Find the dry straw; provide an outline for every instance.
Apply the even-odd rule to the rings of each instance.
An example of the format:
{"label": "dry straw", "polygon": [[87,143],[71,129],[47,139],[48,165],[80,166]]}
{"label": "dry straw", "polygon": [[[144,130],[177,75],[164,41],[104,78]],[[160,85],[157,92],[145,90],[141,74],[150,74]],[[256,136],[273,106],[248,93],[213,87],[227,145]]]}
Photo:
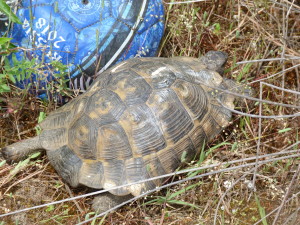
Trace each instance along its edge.
{"label": "dry straw", "polygon": [[[285,224],[298,216],[300,208],[296,203],[299,199],[299,173],[300,169],[299,160],[300,154],[299,150],[300,82],[299,67],[300,53],[299,22],[300,6],[296,1],[281,0],[259,1],[238,0],[234,1],[196,1],[171,1],[164,1],[166,6],[167,26],[166,34],[160,54],[165,56],[182,55],[196,57],[200,54],[212,49],[227,51],[231,57],[229,62],[231,66],[230,75],[235,76],[241,80],[241,90],[246,84],[257,92],[254,96],[245,95],[234,90],[225,91],[214,87],[216,91],[231,94],[239,98],[248,100],[245,107],[239,109],[231,110],[234,114],[233,124],[238,124],[238,121],[245,121],[244,129],[240,128],[238,134],[232,134],[219,140],[239,144],[236,151],[225,150],[228,158],[209,165],[194,167],[134,183],[140,183],[150,180],[182,175],[182,179],[164,185],[134,198],[91,219],[83,219],[79,224],[85,224],[118,208],[125,204],[159,190],[180,184],[180,188],[186,188],[183,184],[188,181],[203,179],[213,175],[222,180],[214,183],[220,188],[215,195],[211,195],[215,204],[201,205],[203,213],[209,215],[201,222],[212,224],[220,224],[224,223],[220,208],[224,206],[231,223],[239,223],[242,219],[236,218],[225,203],[242,193],[248,196],[247,204],[254,194],[259,195],[262,190],[257,187],[257,181],[278,179],[278,189],[282,186],[284,193],[282,197],[278,197],[280,204],[272,208],[253,222],[253,224],[264,223],[267,219],[273,224]],[[110,190],[99,191],[15,211],[0,215],[1,218],[23,212],[75,200],[105,192]],[[240,170],[240,174],[224,192],[220,187],[222,182],[236,172]],[[245,191],[236,187],[245,179],[250,177],[253,189]],[[264,173],[263,168],[279,162],[287,166],[286,171],[280,163],[273,167],[274,174]],[[206,172],[189,178],[187,173],[201,170]],[[164,213],[158,221],[164,221]],[[190,212],[181,211],[188,217]],[[4,133],[0,128],[1,140]],[[16,137],[24,134],[18,131]],[[271,189],[266,185],[266,193]],[[12,124],[18,124],[17,118]],[[290,133],[283,131],[290,128]],[[189,199],[194,200],[192,195]]]}

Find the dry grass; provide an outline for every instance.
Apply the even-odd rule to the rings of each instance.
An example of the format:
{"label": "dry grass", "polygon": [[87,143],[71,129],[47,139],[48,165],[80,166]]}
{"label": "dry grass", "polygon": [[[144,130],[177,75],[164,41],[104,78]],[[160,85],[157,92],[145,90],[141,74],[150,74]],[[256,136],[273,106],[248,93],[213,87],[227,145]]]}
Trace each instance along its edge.
{"label": "dry grass", "polygon": [[[210,50],[222,50],[229,54],[228,68],[225,76],[251,85],[259,97],[261,92],[262,99],[300,106],[299,95],[284,91],[265,85],[260,88],[260,79],[265,79],[264,82],[283,88],[296,91],[300,91],[300,67],[290,68],[300,63],[300,59],[251,62],[237,65],[236,62],[260,59],[300,57],[300,6],[299,1],[276,0],[272,1],[262,0],[226,0],[220,0],[187,4],[165,5],[167,18],[166,34],[159,55],[166,57],[182,55],[197,57]],[[171,187],[154,194],[146,199],[141,199],[110,214],[103,220],[105,224],[254,224],[267,214],[278,207],[280,209],[258,224],[300,224],[299,169],[299,157],[286,160],[282,160],[260,166],[219,173]],[[212,147],[220,143],[226,143],[215,149],[203,163],[207,164],[242,159],[258,155],[263,155],[282,151],[299,141],[300,116],[283,119],[260,119],[234,115],[231,125],[206,148]],[[85,189],[69,190],[48,163],[47,158],[43,157],[26,165],[16,174],[10,174],[14,167],[6,164],[0,167],[0,214],[23,208],[67,198],[85,193]],[[53,103],[45,104],[21,92],[15,92],[0,96],[4,100],[0,114],[0,147],[35,135],[35,127],[40,111],[49,112],[58,107]],[[6,224],[15,224],[16,219],[21,224],[75,224],[85,219],[87,213],[91,212],[89,198],[85,198],[8,217],[0,218]],[[246,113],[267,115],[290,115],[300,110],[262,103],[260,111],[259,103],[249,101],[238,109]],[[176,205],[176,199],[193,204],[198,207]],[[170,199],[170,194],[189,189],[181,194]],[[156,199],[160,199],[157,203],[143,204]],[[291,149],[296,150],[300,147],[299,143]],[[182,179],[186,176],[176,176],[176,180]]]}

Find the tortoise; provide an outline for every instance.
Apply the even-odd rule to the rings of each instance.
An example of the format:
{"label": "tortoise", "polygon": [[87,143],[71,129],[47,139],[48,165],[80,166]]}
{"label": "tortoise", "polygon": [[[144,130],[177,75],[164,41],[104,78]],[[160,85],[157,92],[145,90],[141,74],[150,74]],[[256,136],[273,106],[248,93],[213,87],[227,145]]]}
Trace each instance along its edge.
{"label": "tortoise", "polygon": [[[47,155],[51,164],[62,178],[73,187],[82,185],[95,189],[106,189],[166,174],[175,171],[182,163],[191,161],[199,152],[203,145],[216,136],[229,122],[231,118],[231,111],[234,107],[234,97],[221,91],[217,93],[212,87],[226,90],[232,87],[232,82],[221,77],[227,58],[227,54],[219,51],[211,51],[200,58],[183,57],[165,58],[133,58],[120,63],[99,75],[94,82],[86,92],[50,114],[40,125],[43,131],[37,136],[8,146],[2,149],[2,153],[8,163],[15,162],[34,152],[46,150]],[[94,199],[94,208],[100,211],[104,211],[133,196],[137,196],[162,184],[163,179],[158,179],[111,190],[106,195],[98,196]]]}

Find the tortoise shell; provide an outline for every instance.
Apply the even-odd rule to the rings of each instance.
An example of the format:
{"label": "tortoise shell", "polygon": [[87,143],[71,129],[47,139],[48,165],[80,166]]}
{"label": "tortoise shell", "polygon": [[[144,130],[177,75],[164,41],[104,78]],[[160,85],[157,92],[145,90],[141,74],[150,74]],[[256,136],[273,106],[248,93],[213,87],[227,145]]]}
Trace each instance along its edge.
{"label": "tortoise shell", "polygon": [[[98,189],[105,189],[138,181],[172,172],[178,168],[182,162],[190,162],[199,152],[202,146],[218,134],[228,123],[231,117],[231,112],[220,105],[219,100],[229,108],[233,108],[233,97],[224,93],[217,93],[211,87],[228,89],[229,85],[220,75],[227,58],[226,54],[219,52],[210,52],[200,59],[186,57],[164,58],[135,58],[123,62],[102,73],[95,81],[88,91],[49,115],[41,124],[43,130],[38,140],[43,149],[46,149],[50,162],[63,179],[74,187],[82,185]],[[109,191],[113,194],[120,196],[130,194],[137,195],[160,185],[164,180],[154,180]],[[3,153],[9,158],[7,150]]]}

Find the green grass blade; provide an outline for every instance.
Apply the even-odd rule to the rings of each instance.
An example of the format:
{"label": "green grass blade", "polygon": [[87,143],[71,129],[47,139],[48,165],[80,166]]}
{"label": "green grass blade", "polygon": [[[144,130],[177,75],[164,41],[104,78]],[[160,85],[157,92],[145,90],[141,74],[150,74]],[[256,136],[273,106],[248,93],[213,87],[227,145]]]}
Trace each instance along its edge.
{"label": "green grass blade", "polygon": [[0,162],[0,167],[1,167],[6,164],[6,160],[4,160]]}
{"label": "green grass blade", "polygon": [[186,201],[175,200],[171,200],[167,202],[170,204],[175,204],[179,205],[188,206],[195,208],[199,208],[199,207],[191,203],[185,202]]}
{"label": "green grass blade", "polygon": [[267,221],[266,220],[266,215],[265,210],[261,205],[258,197],[257,196],[256,194],[255,196],[255,200],[259,210],[260,216],[261,216],[263,225],[268,225]]}
{"label": "green grass blade", "polygon": [[6,3],[4,0],[0,0],[0,11],[4,13],[5,15],[9,17],[9,20],[15,23],[22,24],[22,23],[16,15],[12,12],[10,8]]}
{"label": "green grass blade", "polygon": [[186,188],[180,190],[172,194],[168,197],[168,199],[172,199],[183,193],[200,185],[200,183],[196,183],[196,184],[191,185]]}
{"label": "green grass blade", "polygon": [[284,128],[286,129],[279,130],[278,133],[284,133],[289,131],[293,129],[291,128]]}
{"label": "green grass blade", "polygon": [[[12,41],[12,38],[2,37],[0,37],[0,45],[6,44],[10,42],[11,39]],[[2,0],[0,0],[0,1],[1,1]]]}

